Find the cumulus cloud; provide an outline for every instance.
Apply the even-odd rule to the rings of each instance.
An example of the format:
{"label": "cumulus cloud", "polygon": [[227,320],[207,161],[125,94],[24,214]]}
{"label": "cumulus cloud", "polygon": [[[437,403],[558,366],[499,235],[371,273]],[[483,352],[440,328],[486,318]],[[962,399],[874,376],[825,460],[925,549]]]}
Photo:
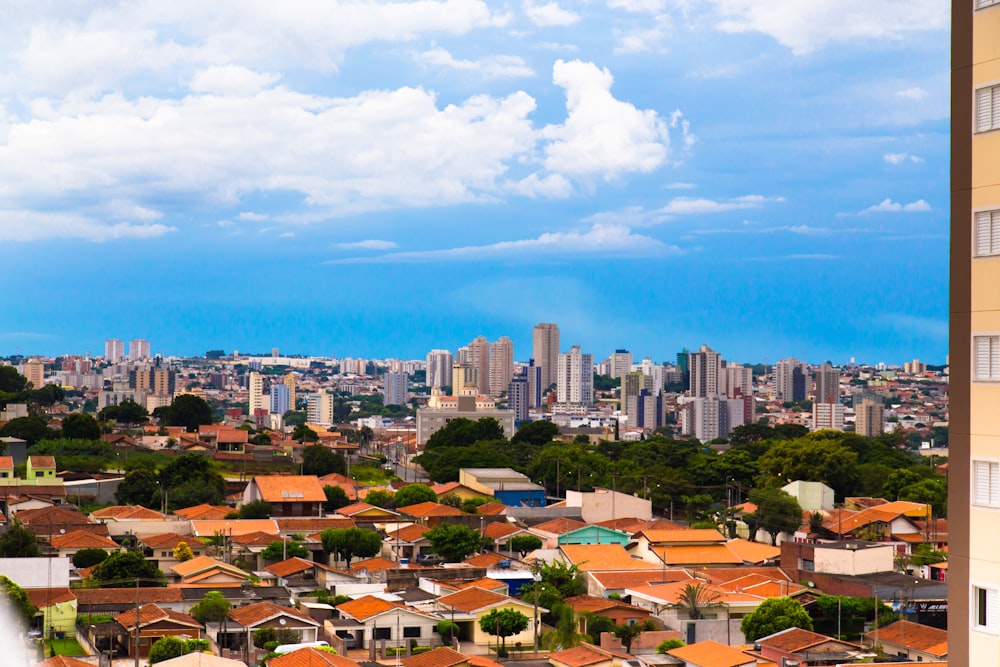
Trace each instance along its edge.
{"label": "cumulus cloud", "polygon": [[616,9],[621,9],[628,12],[636,13],[655,14],[664,10],[666,6],[666,0],[608,0],[608,7]]}
{"label": "cumulus cloud", "polygon": [[610,72],[591,63],[558,60],[553,67],[553,82],[566,90],[568,117],[563,125],[549,125],[541,131],[542,136],[551,141],[544,147],[544,165],[549,171],[576,176],[598,176],[610,181],[626,173],[652,171],[665,163],[668,157],[669,139],[667,127],[654,110],[641,110],[629,103],[616,99],[611,93],[613,78]]}
{"label": "cumulus cloud", "polygon": [[189,84],[190,91],[202,93],[214,93],[239,96],[244,95],[251,95],[278,82],[281,77],[276,74],[255,72],[247,68],[235,65],[209,67],[196,73]]}
{"label": "cumulus cloud", "polygon": [[580,15],[571,10],[564,9],[555,1],[542,4],[536,4],[531,0],[524,0],[524,11],[535,25],[542,27],[555,26],[568,26],[576,23],[581,19]]}
{"label": "cumulus cloud", "polygon": [[911,87],[899,91],[895,94],[899,97],[912,100],[920,100],[926,98],[929,94],[928,90],[918,87]]}
{"label": "cumulus cloud", "polygon": [[910,33],[947,30],[950,24],[949,5],[938,0],[810,0],[804,3],[800,0],[711,0],[717,17],[717,26],[721,31],[736,33],[756,32],[768,35],[798,55],[806,54],[830,44],[862,38],[876,40],[899,39]]}
{"label": "cumulus cloud", "polygon": [[392,241],[384,240],[370,239],[361,241],[336,243],[333,247],[340,249],[357,249],[385,251],[397,248],[398,244]]}
{"label": "cumulus cloud", "polygon": [[438,47],[417,54],[418,61],[428,65],[443,67],[460,71],[473,72],[481,77],[489,79],[504,79],[535,76],[535,72],[527,64],[522,57],[510,55],[499,55],[475,60],[457,59],[445,49]]}
{"label": "cumulus cloud", "polygon": [[613,52],[620,55],[653,52],[661,52],[665,50],[664,42],[670,25],[669,17],[664,14],[655,16],[650,26],[637,27],[627,30],[615,30],[614,32],[617,42]]}
{"label": "cumulus cloud", "polygon": [[103,242],[124,239],[151,239],[176,231],[175,227],[159,224],[134,224],[126,222],[107,224],[85,216],[62,213],[48,213],[18,210],[0,211],[0,241],[19,242],[59,239],[76,239],[95,242]]}
{"label": "cumulus cloud", "polygon": [[603,257],[652,257],[676,255],[682,253],[678,247],[666,244],[652,237],[634,233],[628,226],[595,224],[589,230],[545,233],[533,239],[500,242],[495,244],[436,250],[393,253],[371,258],[354,258],[327,262],[332,264],[368,262],[388,263],[393,262],[416,262],[441,260],[458,261],[469,261],[487,259],[507,259],[522,260],[543,257],[597,255]]}
{"label": "cumulus cloud", "polygon": [[883,156],[883,160],[888,163],[894,165],[899,165],[907,162],[916,163],[920,163],[924,162],[924,158],[904,152],[902,153],[888,153]]}
{"label": "cumulus cloud", "polygon": [[878,204],[869,207],[861,212],[862,215],[874,213],[889,212],[927,212],[932,210],[928,202],[922,199],[906,204],[895,202],[887,198]]}

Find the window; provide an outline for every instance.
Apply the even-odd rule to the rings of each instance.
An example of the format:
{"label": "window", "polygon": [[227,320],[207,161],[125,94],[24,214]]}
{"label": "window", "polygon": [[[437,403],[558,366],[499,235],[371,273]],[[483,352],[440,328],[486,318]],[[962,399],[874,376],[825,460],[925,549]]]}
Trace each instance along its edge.
{"label": "window", "polygon": [[980,212],[975,213],[975,239],[974,256],[979,257],[1000,255],[1000,210]]}
{"label": "window", "polygon": [[388,640],[391,639],[391,627],[375,627],[374,630],[373,638],[377,640],[382,639]]}
{"label": "window", "polygon": [[975,9],[981,9],[998,3],[1000,0],[975,0]]}
{"label": "window", "polygon": [[976,90],[976,132],[984,132],[1000,128],[1000,86],[990,86]]}
{"label": "window", "polygon": [[980,461],[973,461],[973,504],[979,506],[1000,507],[1000,462]]}
{"label": "window", "polygon": [[998,616],[1000,616],[1000,596],[995,589],[982,588],[974,585],[972,590],[973,620],[973,627],[978,630],[996,633],[998,629]]}
{"label": "window", "polygon": [[974,336],[974,359],[973,380],[978,381],[1000,381],[1000,335],[986,335],[984,336]]}
{"label": "window", "polygon": [[409,627],[403,627],[403,638],[419,638],[421,635],[421,628],[418,626],[413,626]]}
{"label": "window", "polygon": [[42,477],[44,473],[40,471],[36,471],[35,474],[36,478],[38,477]]}

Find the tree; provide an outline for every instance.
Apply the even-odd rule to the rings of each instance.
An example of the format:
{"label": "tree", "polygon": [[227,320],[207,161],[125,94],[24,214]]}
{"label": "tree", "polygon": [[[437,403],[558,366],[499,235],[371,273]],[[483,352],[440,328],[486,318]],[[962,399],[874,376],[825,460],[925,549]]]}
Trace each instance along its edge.
{"label": "tree", "polygon": [[915,549],[911,558],[911,563],[916,566],[923,566],[943,562],[947,560],[947,554],[943,552],[934,549],[928,544],[920,544]]}
{"label": "tree", "polygon": [[669,651],[686,645],[681,639],[666,639],[657,646],[657,654],[665,654]]}
{"label": "tree", "polygon": [[265,519],[270,518],[273,509],[271,504],[264,500],[257,500],[243,504],[239,509],[239,519]]}
{"label": "tree", "polygon": [[792,627],[796,627],[812,631],[813,627],[812,619],[802,606],[797,601],[787,597],[768,598],[759,605],[755,611],[744,617],[741,623],[741,630],[749,643],[758,639]]}
{"label": "tree", "polygon": [[447,562],[458,562],[479,550],[482,544],[482,538],[479,532],[467,526],[455,524],[441,524],[424,533],[430,543],[431,551],[440,556]]}
{"label": "tree", "polygon": [[32,414],[26,417],[21,417],[13,419],[6,423],[0,431],[0,436],[5,437],[11,437],[25,440],[30,446],[48,437],[52,434],[44,419],[37,415]]}
{"label": "tree", "polygon": [[397,491],[394,498],[394,503],[396,507],[405,507],[426,502],[437,502],[437,495],[429,486],[422,484],[416,483],[407,485]]}
{"label": "tree", "polygon": [[551,651],[571,648],[577,645],[584,639],[589,639],[589,635],[584,635],[578,632],[579,623],[572,607],[559,603],[554,611],[555,623],[553,629],[545,634],[541,639],[542,645]]}
{"label": "tree", "polygon": [[323,488],[326,498],[323,507],[324,511],[329,512],[333,512],[351,503],[345,490],[339,486],[326,485]]}
{"label": "tree", "polygon": [[180,562],[185,562],[194,558],[194,554],[193,552],[186,542],[181,541],[177,545],[173,551],[173,555],[174,559]]}
{"label": "tree", "polygon": [[186,641],[178,637],[170,636],[165,636],[154,642],[150,648],[148,659],[150,664],[154,664],[184,655],[188,652]]}
{"label": "tree", "polygon": [[858,454],[842,441],[849,435],[833,431],[820,431],[803,437],[777,442],[757,460],[760,470],[759,481],[761,486],[782,486],[790,481],[816,481],[823,482],[830,486],[840,498],[853,495],[859,478],[857,467]]}
{"label": "tree", "polygon": [[41,556],[36,537],[32,530],[15,518],[4,533],[0,537],[0,557],[9,558],[36,557]]}
{"label": "tree", "polygon": [[25,626],[30,626],[34,619],[36,612],[36,608],[31,604],[25,591],[17,584],[7,577],[0,575],[0,591],[9,602],[20,618]]}
{"label": "tree", "polygon": [[81,569],[89,568],[102,562],[108,558],[109,554],[104,549],[96,548],[86,548],[78,551],[73,555],[72,560],[74,567]]}
{"label": "tree", "polygon": [[387,509],[393,509],[395,506],[393,493],[389,491],[381,489],[375,489],[368,492],[364,498],[364,502],[373,505]]}
{"label": "tree", "polygon": [[567,564],[560,560],[554,560],[536,569],[541,577],[542,584],[554,587],[563,599],[586,593],[587,586],[583,575],[575,564]]}
{"label": "tree", "polygon": [[309,558],[309,552],[307,548],[298,542],[285,540],[276,540],[269,543],[261,553],[262,557],[268,560],[282,560],[293,557],[304,558]]}
{"label": "tree", "polygon": [[101,436],[101,428],[96,419],[92,415],[81,413],[72,413],[62,418],[62,436],[66,439],[99,440]]}
{"label": "tree", "polygon": [[328,528],[321,533],[321,540],[325,551],[336,555],[346,561],[348,567],[353,557],[369,558],[378,554],[382,546],[382,541],[377,532],[356,527],[344,529],[336,529]]}
{"label": "tree", "polygon": [[120,424],[138,424],[148,421],[149,415],[147,409],[143,406],[130,399],[126,399],[117,405],[110,405],[101,410],[98,414],[99,421],[114,421]]}
{"label": "tree", "polygon": [[299,639],[298,633],[293,630],[282,628],[259,628],[253,632],[252,636],[254,646],[258,648],[264,648],[266,644],[274,642],[278,645],[287,644],[298,643]]}
{"label": "tree", "polygon": [[201,623],[214,622],[222,622],[226,617],[230,608],[230,604],[226,597],[219,591],[209,591],[197,604],[192,607],[190,612],[193,617]]}
{"label": "tree", "polygon": [[541,539],[534,535],[530,534],[519,534],[510,539],[508,545],[511,550],[516,551],[524,558],[530,552],[539,549],[543,546]]}
{"label": "tree", "polygon": [[123,587],[135,586],[137,580],[140,587],[154,587],[166,585],[164,574],[150,561],[146,560],[140,552],[129,551],[112,554],[104,561],[95,567],[94,578],[100,583],[114,582],[116,586]]}
{"label": "tree", "polygon": [[0,366],[0,392],[9,393],[17,393],[26,390],[27,386],[27,381],[26,377],[20,374],[14,366],[6,366]]}
{"label": "tree", "polygon": [[616,624],[607,616],[599,614],[588,614],[587,617],[586,627],[588,635],[591,637],[591,643],[599,644],[601,635],[605,633],[613,633]]}
{"label": "tree", "polygon": [[480,629],[484,632],[500,638],[501,646],[497,653],[498,657],[506,657],[505,643],[506,637],[521,633],[528,628],[530,618],[513,608],[495,609],[481,617],[479,621]]}
{"label": "tree", "polygon": [[651,620],[641,624],[632,624],[616,625],[612,632],[622,643],[626,651],[629,652],[633,641],[644,631],[655,629],[655,627]]}
{"label": "tree", "polygon": [[452,420],[443,428],[434,433],[428,440],[425,450],[432,450],[440,448],[452,448],[469,446],[476,442],[495,440],[505,440],[505,434],[503,428],[497,420],[492,418],[485,418],[474,421],[463,418],[458,418]]}
{"label": "tree", "polygon": [[768,532],[771,538],[772,545],[776,545],[778,535],[783,532],[791,533],[798,529],[802,522],[802,510],[796,499],[783,490],[774,488],[759,488],[751,490],[748,501],[758,506],[755,512],[756,522],[759,527]]}
{"label": "tree", "polygon": [[677,602],[672,605],[677,609],[684,611],[691,620],[701,620],[706,609],[719,606],[721,594],[702,582],[696,584],[686,583],[677,596]]}
{"label": "tree", "polygon": [[318,434],[303,423],[295,426],[291,437],[299,442],[317,442],[319,438]]}
{"label": "tree", "polygon": [[512,443],[519,443],[524,442],[539,446],[543,446],[553,441],[559,432],[559,427],[552,422],[545,420],[539,420],[526,423],[521,426],[511,440]]}
{"label": "tree", "polygon": [[167,410],[162,423],[169,426],[182,426],[189,431],[197,431],[200,425],[212,424],[214,420],[211,406],[203,398],[190,394],[183,394],[176,397]]}
{"label": "tree", "polygon": [[159,504],[160,487],[157,477],[153,472],[143,468],[137,468],[126,473],[119,485],[115,494],[117,502],[124,505],[140,505],[146,507],[154,507]]}
{"label": "tree", "polygon": [[193,506],[201,503],[218,504],[224,500],[225,483],[220,475],[212,469],[212,462],[205,456],[195,453],[186,453],[172,459],[168,465],[161,470],[159,478],[163,488],[167,490],[170,509]]}
{"label": "tree", "polygon": [[347,474],[346,461],[343,455],[321,444],[306,446],[302,454],[302,475],[315,475],[319,477],[334,473]]}
{"label": "tree", "polygon": [[437,623],[434,630],[438,633],[442,640],[447,642],[450,644],[455,636],[460,633],[458,624],[448,620],[442,620]]}

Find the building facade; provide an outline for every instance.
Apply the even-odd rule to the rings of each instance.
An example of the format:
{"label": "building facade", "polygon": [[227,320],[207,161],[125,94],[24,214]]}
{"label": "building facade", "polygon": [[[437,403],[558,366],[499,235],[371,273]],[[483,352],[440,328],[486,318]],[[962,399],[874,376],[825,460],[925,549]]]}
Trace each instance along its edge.
{"label": "building facade", "polygon": [[111,363],[117,363],[125,358],[125,349],[124,342],[119,339],[109,339],[105,341],[105,351],[104,356],[105,360]]}
{"label": "building facade", "polygon": [[559,403],[582,405],[591,405],[593,401],[593,360],[591,354],[582,354],[580,346],[572,346],[570,352],[559,355],[557,373],[557,395]]}
{"label": "building facade", "polygon": [[884,433],[884,408],[882,398],[871,394],[861,396],[860,402],[856,406],[856,413],[855,432],[866,437],[876,437]]}
{"label": "building facade", "polygon": [[383,375],[384,395],[384,405],[406,405],[408,398],[408,378],[406,373],[402,371],[389,371]]}
{"label": "building facade", "polygon": [[558,371],[558,360],[560,352],[560,334],[558,326],[553,323],[540,323],[533,328],[533,344],[532,355],[537,365],[541,368],[542,390],[543,394],[551,385],[555,383]]}
{"label": "building facade", "polygon": [[135,362],[150,359],[151,355],[150,350],[150,345],[149,341],[142,339],[132,339],[129,344],[129,356],[131,361]]}
{"label": "building facade", "polygon": [[698,352],[688,354],[687,363],[687,369],[690,374],[690,396],[697,398],[715,396],[720,393],[720,375],[722,367],[721,356],[716,352],[706,345],[702,345]]}
{"label": "building facade", "polygon": [[513,343],[509,337],[503,336],[489,345],[489,394],[494,397],[498,397],[506,391],[513,375],[514,363],[514,352]]}
{"label": "building facade", "polygon": [[433,350],[426,355],[426,385],[432,387],[448,387],[452,386],[452,367],[454,363],[454,358],[450,351],[446,350]]}

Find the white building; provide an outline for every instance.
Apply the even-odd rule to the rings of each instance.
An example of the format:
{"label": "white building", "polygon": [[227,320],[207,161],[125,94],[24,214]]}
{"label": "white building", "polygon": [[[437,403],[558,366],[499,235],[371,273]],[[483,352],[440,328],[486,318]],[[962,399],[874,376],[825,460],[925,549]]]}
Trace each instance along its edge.
{"label": "white building", "polygon": [[627,373],[631,372],[633,359],[632,353],[623,349],[618,349],[610,356],[610,362],[609,375],[613,378],[617,379],[622,377]]}
{"label": "white building", "polygon": [[408,398],[408,377],[403,371],[391,371],[384,374],[383,378],[384,390],[384,405],[406,405]]}
{"label": "white building", "polygon": [[111,363],[116,363],[122,360],[125,356],[125,346],[123,341],[119,339],[109,339],[105,341],[105,351],[104,356],[105,360]]}
{"label": "white building", "polygon": [[452,366],[454,362],[454,358],[450,351],[446,350],[433,350],[426,356],[426,385],[432,387],[439,387],[452,386]]}
{"label": "white building", "polygon": [[591,354],[582,354],[579,346],[573,346],[569,352],[560,354],[558,359],[557,388],[558,402],[583,405],[591,405],[593,401],[593,359]]}
{"label": "white building", "polygon": [[843,430],[845,422],[845,409],[843,405],[839,403],[813,403],[813,425],[812,430]]}
{"label": "white building", "polygon": [[249,415],[253,416],[260,411],[266,410],[263,388],[263,376],[258,372],[250,372],[249,377]]}

